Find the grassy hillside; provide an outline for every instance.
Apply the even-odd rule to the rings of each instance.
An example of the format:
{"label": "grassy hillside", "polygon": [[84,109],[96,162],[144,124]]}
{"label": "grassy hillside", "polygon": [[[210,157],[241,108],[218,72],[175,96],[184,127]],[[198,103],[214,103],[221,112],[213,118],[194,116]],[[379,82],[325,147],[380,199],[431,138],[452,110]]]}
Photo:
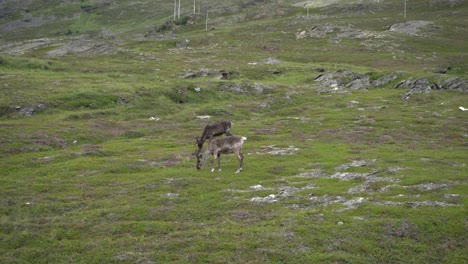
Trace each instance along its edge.
{"label": "grassy hillside", "polygon": [[[0,9],[0,263],[432,263],[466,263],[467,169],[467,94],[463,89],[445,89],[447,80],[461,80],[459,87],[467,87],[467,4],[458,0],[408,1],[407,18],[403,17],[402,1],[235,1],[200,2],[194,15],[192,1],[182,1],[182,17],[173,22],[173,2],[169,1],[27,1],[2,1]],[[204,126],[217,120],[232,120],[232,134],[246,136],[244,171],[234,174],[238,162],[233,155],[221,156],[223,171],[210,173],[210,162],[197,172],[194,136],[200,136]],[[413,21],[424,21],[414,34],[401,31],[395,25]]]}

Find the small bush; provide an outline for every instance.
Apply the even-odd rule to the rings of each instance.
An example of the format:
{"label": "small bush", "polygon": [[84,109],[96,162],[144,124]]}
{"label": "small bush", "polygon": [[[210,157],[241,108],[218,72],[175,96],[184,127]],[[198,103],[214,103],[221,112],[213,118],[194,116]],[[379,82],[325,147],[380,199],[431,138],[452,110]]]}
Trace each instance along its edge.
{"label": "small bush", "polygon": [[8,106],[0,106],[0,117],[4,116],[8,116],[14,112],[13,108]]}
{"label": "small bush", "polygon": [[177,25],[187,25],[190,18],[191,17],[185,16],[183,17],[182,17],[174,21],[174,24]]}

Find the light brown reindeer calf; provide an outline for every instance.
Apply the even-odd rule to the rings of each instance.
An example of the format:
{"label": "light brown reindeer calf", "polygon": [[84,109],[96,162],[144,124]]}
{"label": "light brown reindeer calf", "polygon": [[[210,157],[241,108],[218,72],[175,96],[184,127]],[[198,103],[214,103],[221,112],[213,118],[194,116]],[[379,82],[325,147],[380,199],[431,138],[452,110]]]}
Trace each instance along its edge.
{"label": "light brown reindeer calf", "polygon": [[218,171],[221,171],[220,162],[220,158],[221,154],[236,154],[238,161],[238,167],[235,173],[239,173],[242,169],[242,165],[244,156],[241,151],[243,144],[247,139],[246,137],[234,136],[230,136],[226,137],[212,140],[209,141],[206,151],[198,151],[197,156],[197,168],[199,171],[206,161],[210,156],[213,156],[212,163],[212,167],[211,171],[214,172],[214,164],[216,158],[218,161]]}

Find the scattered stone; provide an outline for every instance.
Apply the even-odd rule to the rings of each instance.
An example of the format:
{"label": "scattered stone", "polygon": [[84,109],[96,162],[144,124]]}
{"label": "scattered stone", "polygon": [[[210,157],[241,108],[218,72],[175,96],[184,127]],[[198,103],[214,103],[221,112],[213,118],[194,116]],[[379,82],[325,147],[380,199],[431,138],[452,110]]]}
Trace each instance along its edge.
{"label": "scattered stone", "polygon": [[348,169],[352,167],[364,167],[375,162],[375,158],[374,160],[353,160],[351,163],[347,164],[343,164],[337,167],[336,170],[339,171]]}
{"label": "scattered stone", "polygon": [[405,202],[404,204],[409,206],[413,208],[417,208],[423,206],[434,206],[445,207],[450,206],[452,205],[444,202],[436,201],[408,201],[410,202]]}
{"label": "scattered stone", "polygon": [[279,191],[277,195],[277,197],[283,197],[283,198],[292,196],[295,193],[299,191],[306,190],[308,190],[316,188],[317,187],[313,184],[311,184],[304,187],[292,187],[288,186],[286,187],[282,187]]}
{"label": "scattered stone", "polygon": [[277,75],[282,73],[281,70],[273,69],[269,70],[267,70],[267,72],[272,74]]}
{"label": "scattered stone", "polygon": [[226,80],[230,78],[231,73],[228,71],[221,69],[211,69],[201,68],[203,69],[195,70],[190,70],[184,73],[178,75],[177,78],[182,79],[205,78],[212,78],[220,80]]}
{"label": "scattered stone", "polygon": [[257,154],[261,154],[280,155],[280,156],[287,155],[292,155],[297,154],[295,153],[300,149],[293,146],[290,146],[286,148],[280,148],[273,145],[271,146],[262,146],[260,152],[257,152]]}
{"label": "scattered stone", "polygon": [[39,104],[27,106],[11,106],[10,109],[22,115],[27,116],[31,116],[38,113],[43,111],[47,109],[48,107],[48,105],[43,103],[39,103]]}
{"label": "scattered stone", "polygon": [[270,188],[266,188],[261,185],[253,185],[255,186],[250,186],[250,189],[257,191],[266,190],[271,190]]}
{"label": "scattered stone", "polygon": [[198,119],[209,119],[213,116],[207,115],[203,115],[199,116],[194,116]]}
{"label": "scattered stone", "polygon": [[275,58],[268,58],[262,61],[261,62],[261,63],[271,65],[275,64],[279,64],[280,62],[281,61]]}
{"label": "scattered stone", "polygon": [[178,198],[179,196],[179,194],[175,193],[167,193],[166,192],[165,197],[170,198]]}
{"label": "scattered stone", "polygon": [[277,201],[276,196],[277,195],[271,194],[265,197],[255,197],[250,199],[251,202],[264,203],[272,203]]}
{"label": "scattered stone", "polygon": [[258,83],[248,83],[245,82],[241,83],[225,83],[221,84],[220,89],[223,90],[239,93],[245,94],[247,93],[262,94],[273,89],[274,87],[270,85]]}
{"label": "scattered stone", "polygon": [[420,184],[413,187],[415,188],[422,191],[431,191],[437,189],[444,189],[448,187],[448,185],[446,184],[440,184],[429,183],[425,184]]}
{"label": "scattered stone", "polygon": [[176,42],[176,47],[181,48],[186,47],[190,42],[190,40],[186,39],[183,40],[178,42]]}
{"label": "scattered stone", "polygon": [[336,210],[338,211],[342,211],[352,209],[354,209],[359,205],[366,201],[368,199],[361,197],[356,197],[356,198],[348,200],[343,203],[346,207],[342,209]]}
{"label": "scattered stone", "polygon": [[393,173],[397,172],[398,171],[406,169],[401,167],[395,166],[393,167],[388,167],[387,170],[388,172]]}
{"label": "scattered stone", "polygon": [[304,172],[297,175],[296,176],[296,177],[307,178],[320,178],[325,176],[325,175],[321,170],[317,169],[318,170],[313,170],[309,172]]}

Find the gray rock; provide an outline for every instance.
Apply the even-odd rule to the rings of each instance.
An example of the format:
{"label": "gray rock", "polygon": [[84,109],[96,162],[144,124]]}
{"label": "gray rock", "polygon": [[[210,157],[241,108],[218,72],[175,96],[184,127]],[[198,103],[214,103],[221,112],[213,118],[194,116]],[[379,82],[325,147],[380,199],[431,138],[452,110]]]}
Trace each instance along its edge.
{"label": "gray rock", "polygon": [[274,87],[270,85],[259,83],[223,83],[220,87],[221,90],[225,90],[238,93],[244,93],[242,94],[248,93],[261,94],[273,89]]}
{"label": "gray rock", "polygon": [[188,79],[205,77],[209,78],[213,78],[221,80],[225,80],[230,78],[231,73],[228,71],[221,69],[211,69],[201,68],[203,69],[195,70],[190,70],[177,76],[177,78],[182,79]]}
{"label": "gray rock", "polygon": [[448,90],[467,91],[468,91],[468,83],[465,79],[457,77],[452,77],[436,83],[433,87],[435,89]]}
{"label": "gray rock", "polygon": [[183,40],[178,42],[176,42],[176,47],[181,48],[186,47],[190,42],[190,40],[186,39]]}
{"label": "gray rock", "polygon": [[468,87],[467,82],[465,79],[457,77],[452,77],[436,83],[431,83],[425,78],[420,77],[415,79],[411,78],[403,81],[397,84],[394,88],[403,88],[410,89],[410,91],[403,95],[402,98],[405,99],[409,98],[412,94],[417,93],[428,93],[434,90],[451,90],[464,91],[468,91]]}
{"label": "gray rock", "polygon": [[27,116],[31,116],[37,113],[44,111],[48,107],[46,104],[40,103],[39,104],[27,106],[13,106],[9,108],[13,109],[16,112],[22,115]]}
{"label": "gray rock", "polygon": [[355,74],[352,76],[352,80],[350,82],[346,84],[346,88],[348,88],[354,90],[359,90],[366,89],[371,86],[371,82],[369,77],[367,75],[361,74]]}
{"label": "gray rock", "polygon": [[375,87],[380,87],[385,85],[397,79],[401,74],[402,73],[390,73],[392,74],[387,74],[376,80],[372,81],[372,86]]}
{"label": "gray rock", "polygon": [[394,32],[407,34],[414,35],[420,33],[420,32],[423,28],[433,24],[432,22],[428,21],[410,21],[403,23],[399,23],[392,25],[389,29],[390,32]]}
{"label": "gray rock", "polygon": [[430,6],[433,7],[454,7],[463,4],[463,0],[431,0],[430,2]]}
{"label": "gray rock", "polygon": [[394,87],[397,88],[403,88],[410,89],[414,92],[430,92],[431,88],[431,85],[427,79],[423,77],[415,79],[411,78],[403,81],[399,83]]}

